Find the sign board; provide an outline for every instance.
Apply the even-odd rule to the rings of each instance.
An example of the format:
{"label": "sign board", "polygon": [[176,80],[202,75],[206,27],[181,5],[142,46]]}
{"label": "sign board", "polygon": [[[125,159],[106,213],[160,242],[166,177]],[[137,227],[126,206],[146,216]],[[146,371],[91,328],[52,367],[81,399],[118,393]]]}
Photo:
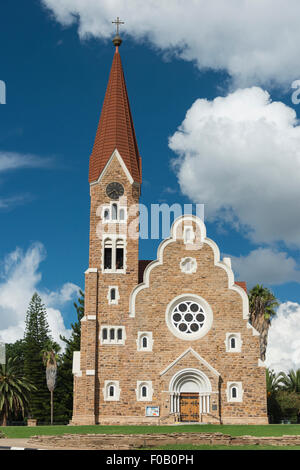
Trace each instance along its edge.
{"label": "sign board", "polygon": [[147,406],[146,409],[146,417],[159,417],[160,413],[159,406]]}
{"label": "sign board", "polygon": [[0,364],[5,364],[6,362],[6,354],[5,354],[6,352],[5,343],[0,342]]}

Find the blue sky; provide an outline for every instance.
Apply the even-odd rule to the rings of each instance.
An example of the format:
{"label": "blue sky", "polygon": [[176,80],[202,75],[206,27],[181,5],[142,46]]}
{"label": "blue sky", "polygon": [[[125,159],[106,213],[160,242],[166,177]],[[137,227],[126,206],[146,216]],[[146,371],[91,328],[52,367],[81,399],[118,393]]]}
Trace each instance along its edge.
{"label": "blue sky", "polygon": [[[298,158],[297,151],[286,142],[298,123],[290,123],[288,113],[293,109],[299,116],[299,107],[291,102],[291,84],[300,74],[291,54],[290,65],[278,65],[278,50],[271,51],[262,41],[261,46],[266,55],[265,66],[255,63],[250,68],[253,49],[258,46],[249,43],[249,64],[241,62],[245,51],[235,51],[239,60],[232,62],[226,40],[220,41],[215,23],[215,36],[208,35],[207,49],[210,55],[206,57],[203,30],[197,30],[197,41],[187,36],[187,47],[182,47],[182,32],[173,17],[159,21],[153,12],[153,1],[149,2],[148,20],[143,24],[145,13],[141,7],[141,23],[133,13],[134,1],[129,1],[127,11],[117,0],[102,9],[94,1],[78,2],[79,8],[75,11],[70,0],[63,0],[59,6],[52,1],[5,2],[1,7],[0,26],[1,59],[0,78],[7,84],[7,105],[0,105],[0,213],[1,222],[0,267],[2,292],[11,293],[25,281],[17,272],[26,274],[25,264],[30,263],[30,281],[21,291],[25,300],[13,305],[0,293],[0,314],[11,311],[12,321],[0,319],[0,333],[21,331],[22,314],[31,288],[38,289],[56,318],[63,317],[65,330],[75,318],[72,304],[77,286],[84,288],[84,272],[88,265],[89,209],[88,165],[114,52],[111,40],[115,30],[111,22],[118,13],[126,22],[122,34],[124,42],[120,49],[143,167],[142,203],[148,205],[165,202],[169,204],[205,202],[208,236],[218,243],[222,255],[231,255],[238,280],[247,280],[250,287],[254,280],[270,287],[283,304],[282,313],[285,317],[300,310],[299,277],[299,247],[295,208],[277,202],[295,200],[296,192],[284,195],[290,184],[276,185],[277,176],[266,185],[265,196],[260,198],[254,182],[244,193],[238,187],[232,197],[237,201],[258,197],[252,206],[245,203],[230,206],[232,199],[226,197],[244,171],[250,168],[249,181],[256,176],[249,165],[234,173],[230,170],[237,160],[222,168],[226,153],[240,152],[241,146],[234,147],[236,127],[225,127],[224,154],[220,156],[223,144],[216,149],[204,143],[206,128],[211,138],[215,128],[212,124],[220,111],[214,99],[223,97],[226,113],[231,119],[233,106],[228,97],[231,93],[241,110],[257,100],[257,113],[270,109],[261,92],[266,91],[270,94],[269,103],[279,101],[282,108],[272,110],[271,121],[278,123],[280,130],[271,141],[274,154],[285,150],[291,154],[287,161],[293,175],[292,158]],[[265,139],[256,129],[257,143],[263,150],[252,162],[267,181],[278,160],[274,159],[274,167],[269,154],[264,158]],[[140,259],[154,259],[159,241],[143,240],[140,246]],[[274,219],[280,213],[276,236],[265,222],[270,214],[270,206],[274,209]],[[81,23],[73,22],[69,12],[74,10]],[[205,99],[213,104],[210,110],[204,109],[206,104],[198,99]],[[209,127],[195,127],[200,117]],[[194,105],[194,114],[185,120],[187,111]],[[91,21],[98,7],[99,23]],[[228,13],[234,11],[234,2],[228,2]],[[261,219],[249,214],[256,207]],[[1,167],[3,160],[11,162],[10,168]],[[270,29],[276,29],[276,11]],[[244,162],[248,156],[246,151],[238,157]],[[199,177],[196,185],[191,175],[194,171]],[[176,132],[181,124],[186,125],[184,132]],[[263,230],[258,229],[260,219],[265,223]],[[291,137],[296,146],[298,137],[297,133]],[[228,178],[228,188],[219,189]],[[176,172],[172,164],[174,158],[178,164]],[[54,301],[55,293],[60,293],[59,300]],[[243,93],[236,94],[237,90],[249,90]],[[202,137],[199,146],[197,136]]]}

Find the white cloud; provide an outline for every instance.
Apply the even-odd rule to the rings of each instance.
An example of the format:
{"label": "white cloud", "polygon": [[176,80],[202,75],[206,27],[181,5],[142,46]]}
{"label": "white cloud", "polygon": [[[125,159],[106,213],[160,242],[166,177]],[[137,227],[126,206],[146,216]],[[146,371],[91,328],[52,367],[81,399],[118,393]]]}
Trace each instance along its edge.
{"label": "white cloud", "polygon": [[0,281],[0,341],[8,343],[14,342],[24,336],[26,314],[30,300],[36,290],[39,294],[47,309],[47,317],[53,338],[60,344],[64,346],[58,335],[69,337],[71,332],[65,327],[62,314],[59,308],[63,307],[68,302],[73,299],[79,288],[75,285],[71,283],[67,283],[57,292],[43,291],[37,287],[42,277],[39,270],[41,262],[46,258],[46,252],[44,246],[40,243],[34,243],[25,253],[19,247],[13,252],[6,256],[4,260],[1,264]]}
{"label": "white cloud", "polygon": [[300,338],[298,333],[300,326],[300,306],[298,303],[290,302],[285,302],[279,306],[276,316],[272,320],[269,331],[267,352],[266,355],[266,365],[277,372],[283,371],[287,373],[291,369],[296,369],[300,368]]}
{"label": "white cloud", "polygon": [[42,158],[38,156],[29,154],[23,154],[12,152],[8,152],[0,151],[0,172],[3,172],[11,170],[15,170],[23,168],[39,168],[43,167],[48,166],[51,160],[48,158]]}
{"label": "white cloud", "polygon": [[249,288],[253,287],[255,284],[272,285],[278,285],[290,282],[300,282],[300,270],[297,269],[297,264],[295,260],[285,252],[281,252],[271,248],[259,248],[252,251],[247,255],[238,257],[232,256],[232,266],[237,278],[246,281]]}
{"label": "white cloud", "polygon": [[112,21],[118,14],[125,22],[121,29],[139,42],[145,37],[158,49],[189,61],[195,61],[200,69],[207,68],[217,70],[225,70],[242,86],[265,83],[286,84],[290,85],[293,80],[300,78],[300,67],[298,45],[300,41],[300,31],[299,27],[300,5],[298,0],[289,0],[288,5],[285,0],[203,0],[185,2],[180,0],[113,0],[41,0],[42,4],[49,8],[57,20],[64,25],[70,25],[78,20],[79,35],[83,38],[91,35],[101,38],[112,38],[114,28]]}
{"label": "white cloud", "polygon": [[[50,166],[52,160],[49,158],[42,158],[38,156],[29,154],[22,154],[14,152],[10,152],[0,151],[0,173],[5,173],[5,172],[28,168],[45,168]],[[18,194],[20,195],[6,196],[0,195],[0,210],[11,210],[17,206],[25,204],[32,201],[33,197],[29,194]]]}
{"label": "white cloud", "polygon": [[272,102],[268,93],[260,88],[254,87],[246,89],[240,89],[224,97],[219,97],[211,101],[204,99],[197,99],[187,113],[184,121],[169,141],[169,146],[178,156],[175,162],[181,191],[194,202],[205,204],[206,219],[230,222],[239,228],[243,227],[248,237],[257,243],[268,243],[282,240],[288,244],[300,245],[300,226],[299,211],[300,189],[300,127],[297,122],[295,111],[281,102]]}

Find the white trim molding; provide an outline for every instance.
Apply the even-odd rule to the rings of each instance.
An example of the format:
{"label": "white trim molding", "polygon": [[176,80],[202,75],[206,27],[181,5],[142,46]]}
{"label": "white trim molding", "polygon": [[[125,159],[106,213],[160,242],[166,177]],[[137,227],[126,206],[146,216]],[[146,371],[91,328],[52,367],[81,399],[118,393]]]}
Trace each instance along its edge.
{"label": "white trim molding", "polygon": [[[120,298],[118,286],[109,286],[108,288],[108,292],[107,297],[109,306],[110,305],[118,305],[119,300]],[[115,292],[115,299],[112,299],[111,297],[111,293],[114,288]]]}
{"label": "white trim molding", "polygon": [[[145,332],[138,332],[138,337],[136,341],[137,345],[137,351],[146,352],[152,352],[153,344],[154,343],[153,336],[152,332],[147,332],[143,331]],[[147,340],[147,347],[143,347],[143,339],[146,338]]]}
{"label": "white trim molding", "polygon": [[130,183],[131,184],[135,183],[124,161],[116,147],[108,161],[104,168],[99,177],[96,181],[90,183],[90,187],[91,186],[98,184],[101,180],[107,171],[113,159],[116,158],[119,162],[126,176]]}
{"label": "white trim molding", "polygon": [[88,320],[96,320],[96,315],[87,315],[86,318]]}
{"label": "white trim molding", "polygon": [[247,327],[248,329],[252,329],[252,332],[253,336],[260,336],[260,334],[248,321],[247,323]]}
{"label": "white trim molding", "polygon": [[[105,380],[104,384],[104,388],[102,389],[103,395],[105,401],[119,401],[120,399],[120,394],[121,390],[119,386],[119,381],[111,380]],[[112,397],[110,394],[110,387],[113,387],[114,391],[114,395]]]}
{"label": "white trim molding", "polygon": [[194,223],[198,225],[200,236],[200,240],[197,240],[192,247],[189,246],[192,244],[187,244],[187,249],[192,248],[194,250],[198,250],[202,249],[203,244],[207,244],[213,250],[214,258],[214,265],[223,269],[227,273],[228,281],[228,289],[232,290],[238,293],[242,300],[242,313],[243,319],[249,319],[249,301],[248,296],[244,289],[238,285],[235,284],[234,275],[233,271],[227,264],[220,260],[220,252],[216,243],[210,239],[206,237],[206,228],[204,222],[199,217],[192,215],[184,215],[177,218],[172,225],[170,237],[161,242],[158,248],[157,255],[157,260],[149,263],[144,272],[143,282],[134,288],[130,295],[129,308],[129,317],[135,317],[136,313],[136,300],[137,296],[141,290],[149,288],[150,284],[150,275],[153,269],[163,264],[164,250],[170,244],[176,242],[176,233],[180,224],[185,224],[185,222]]}
{"label": "white trim molding", "polygon": [[[127,198],[123,196],[122,196],[119,201],[111,201],[107,204],[100,206],[101,210],[101,214],[102,224],[120,224],[127,223],[128,218],[127,209]],[[116,206],[116,217],[113,217],[114,206]],[[97,211],[97,215],[101,215],[98,207]],[[108,218],[105,217],[105,212],[108,211]],[[123,211],[123,216],[121,219],[121,211]]]}
{"label": "white trim molding", "polygon": [[[113,233],[109,233],[102,237],[102,247],[101,272],[104,274],[126,274],[127,264],[127,240],[126,235]],[[105,257],[105,248],[107,247],[106,242],[110,241],[112,246],[108,246],[111,250],[111,269],[104,269]],[[117,254],[118,242],[120,241],[122,242],[123,256],[123,268],[119,269],[116,268]]]}
{"label": "white trim molding", "polygon": [[[225,342],[226,352],[234,353],[239,352],[241,352],[242,344],[241,335],[240,333],[228,332],[230,333],[226,333],[226,337]],[[235,347],[232,347],[232,339],[236,340],[235,341]]]}
{"label": "white trim molding", "polygon": [[218,377],[220,376],[220,373],[214,368],[204,359],[195,351],[194,351],[191,347],[186,350],[178,357],[163,370],[159,375],[161,376],[165,374],[167,372],[174,366],[183,358],[188,354],[191,353],[197,359],[215,375]]}
{"label": "white trim molding", "polygon": [[196,273],[197,269],[197,262],[195,258],[187,257],[183,258],[182,257],[180,264],[180,269],[182,273],[187,274],[192,274]]}
{"label": "white trim molding", "polygon": [[[124,345],[125,343],[126,337],[126,333],[125,326],[107,325],[101,325],[100,333],[99,337],[101,346],[102,345]],[[121,337],[119,340],[119,331],[121,331]],[[104,329],[106,332],[106,334],[104,334]]]}
{"label": "white trim molding", "polygon": [[[243,395],[244,391],[242,387],[242,382],[237,381],[235,382],[227,382],[226,394],[227,396],[227,401],[232,403],[237,402],[243,402]],[[233,395],[236,394],[236,396]]]}
{"label": "white trim molding", "polygon": [[93,273],[97,273],[98,271],[98,269],[96,268],[88,268],[85,272],[85,274]]}
{"label": "white trim molding", "polygon": [[82,372],[80,368],[80,351],[74,351],[73,354],[72,370],[72,374],[77,377],[81,377],[82,376]]}
{"label": "white trim molding", "polygon": [[[153,393],[152,381],[137,381],[137,388],[135,389],[137,402],[138,401],[143,401],[150,402],[152,401]],[[142,395],[143,387],[146,387],[147,393],[147,394],[144,398]]]}

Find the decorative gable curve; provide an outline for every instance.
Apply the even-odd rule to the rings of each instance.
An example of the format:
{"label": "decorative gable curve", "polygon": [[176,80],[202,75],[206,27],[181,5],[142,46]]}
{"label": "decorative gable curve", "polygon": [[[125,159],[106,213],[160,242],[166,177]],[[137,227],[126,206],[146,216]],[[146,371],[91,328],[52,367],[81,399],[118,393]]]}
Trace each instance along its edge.
{"label": "decorative gable curve", "polygon": [[149,288],[150,284],[150,275],[153,269],[163,264],[164,249],[170,244],[176,242],[176,235],[178,227],[181,223],[189,221],[189,222],[193,222],[198,225],[200,236],[200,244],[206,244],[211,247],[214,255],[214,265],[223,269],[227,273],[228,281],[228,289],[235,291],[242,297],[243,319],[249,319],[249,302],[247,294],[243,288],[235,284],[233,271],[226,263],[220,260],[220,252],[216,243],[212,240],[206,237],[206,227],[202,220],[198,217],[193,215],[184,215],[177,218],[172,225],[170,237],[161,242],[157,251],[157,259],[150,263],[146,268],[144,272],[143,282],[135,287],[131,293],[129,305],[129,317],[135,317],[135,309],[136,297],[141,290]]}

